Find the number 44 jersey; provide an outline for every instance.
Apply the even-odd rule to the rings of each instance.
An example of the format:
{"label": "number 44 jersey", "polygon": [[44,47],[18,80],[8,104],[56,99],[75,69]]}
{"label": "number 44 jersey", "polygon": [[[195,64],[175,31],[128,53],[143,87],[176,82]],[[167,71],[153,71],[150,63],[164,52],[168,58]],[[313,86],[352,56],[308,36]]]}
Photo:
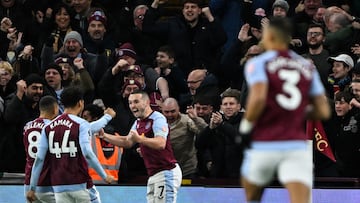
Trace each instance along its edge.
{"label": "number 44 jersey", "polygon": [[268,51],[263,54],[250,60],[246,65],[245,70],[246,79],[249,87],[256,84],[261,83],[266,84],[268,89],[266,97],[266,101],[265,108],[263,112],[256,123],[252,136],[252,140],[257,141],[270,141],[293,140],[306,140],[306,136],[304,130],[304,124],[307,106],[309,105],[311,97],[324,94],[324,90],[317,71],[314,65],[309,61],[298,55],[292,51],[286,51],[282,52],[276,51]]}
{"label": "number 44 jersey", "polygon": [[66,114],[62,114],[45,127],[45,132],[48,142],[48,155],[51,174],[51,182],[53,186],[60,185],[68,185],[84,183],[89,179],[87,162],[82,153],[80,142],[84,141],[89,143],[89,138],[90,124],[82,118],[72,115]]}

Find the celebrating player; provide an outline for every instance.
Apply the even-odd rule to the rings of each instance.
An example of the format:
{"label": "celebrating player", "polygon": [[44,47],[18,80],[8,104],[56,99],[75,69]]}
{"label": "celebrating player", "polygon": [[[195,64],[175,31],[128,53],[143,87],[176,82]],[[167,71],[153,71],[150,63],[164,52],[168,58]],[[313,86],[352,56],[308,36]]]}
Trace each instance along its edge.
{"label": "celebrating player", "polygon": [[[26,154],[25,179],[25,196],[27,191],[29,191],[29,186],[30,182],[31,172],[38,149],[38,145],[43,127],[47,124],[58,115],[58,106],[57,102],[55,98],[51,96],[45,96],[41,98],[39,104],[40,116],[34,120],[29,122],[25,125],[23,135],[24,135],[23,140],[25,148]],[[36,189],[36,195],[38,200],[34,201],[35,203],[46,202],[51,203],[55,203],[55,199],[53,191],[51,186],[50,181],[49,173],[47,173],[49,165],[45,163],[38,182],[38,186]]]}
{"label": "celebrating player", "polygon": [[57,203],[84,202],[90,202],[90,195],[87,189],[87,182],[89,178],[87,161],[90,166],[108,183],[112,182],[113,177],[106,174],[97,159],[92,150],[89,139],[90,131],[90,124],[86,121],[78,116],[82,112],[84,105],[83,95],[81,91],[78,87],[69,87],[62,92],[61,97],[61,101],[65,108],[64,113],[56,118],[43,129],[42,132],[37,154],[32,171],[32,176],[30,182],[30,191],[27,192],[27,199],[33,202],[36,198],[34,192],[38,183],[40,173],[44,163],[45,156],[48,156],[49,162],[50,181],[55,194],[55,199]]}
{"label": "celebrating player", "polygon": [[[307,114],[315,119],[324,119],[330,117],[330,109],[325,96],[324,90],[315,67],[310,62],[288,49],[288,45],[291,40],[291,24],[287,18],[271,18],[268,25],[264,27],[262,42],[266,52],[259,56],[250,60],[245,67],[245,74],[250,90],[247,102],[247,109],[239,127],[244,142],[251,138],[250,148],[246,150],[243,164],[241,169],[242,183],[245,189],[247,201],[253,203],[260,202],[264,187],[271,182],[276,173],[280,182],[288,189],[290,197],[292,203],[306,203],[310,201],[312,182],[312,148],[306,140],[304,122]],[[308,108],[310,104],[312,108]]]}
{"label": "celebrating player", "polygon": [[165,117],[160,113],[151,109],[148,93],[138,90],[131,93],[128,100],[130,108],[134,115],[137,119],[134,123],[131,130],[127,136],[115,136],[104,133],[100,137],[111,143],[119,146],[128,148],[136,143],[140,143],[140,148],[149,177],[147,185],[147,201],[153,203],[165,203],[176,202],[177,192],[180,186],[182,178],[182,172],[174,157],[170,142],[168,135],[169,131],[168,125]]}

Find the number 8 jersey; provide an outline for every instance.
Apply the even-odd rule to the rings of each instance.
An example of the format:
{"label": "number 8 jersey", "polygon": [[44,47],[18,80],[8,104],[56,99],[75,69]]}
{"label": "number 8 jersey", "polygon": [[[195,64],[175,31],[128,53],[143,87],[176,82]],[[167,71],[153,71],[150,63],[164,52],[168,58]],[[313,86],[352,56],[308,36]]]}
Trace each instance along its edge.
{"label": "number 8 jersey", "polygon": [[306,113],[306,109],[310,101],[311,97],[324,94],[324,90],[318,72],[312,63],[292,51],[286,51],[282,52],[276,51],[268,51],[248,61],[245,68],[245,75],[249,87],[258,83],[263,83],[267,84],[268,90],[266,97],[266,102],[265,109],[255,125],[252,137],[252,141],[271,141],[294,140],[307,140],[304,129],[304,124]]}
{"label": "number 8 jersey", "polygon": [[[50,123],[50,120],[41,118],[38,118],[34,120],[29,122],[24,126],[23,137],[23,141],[25,148],[26,155],[25,176],[25,180],[24,184],[29,186],[30,182],[31,172],[36,156],[37,151],[42,129],[46,124]],[[50,186],[50,175],[48,172],[49,168],[46,162],[48,160],[45,160],[44,166],[39,179],[38,185],[41,186]]]}

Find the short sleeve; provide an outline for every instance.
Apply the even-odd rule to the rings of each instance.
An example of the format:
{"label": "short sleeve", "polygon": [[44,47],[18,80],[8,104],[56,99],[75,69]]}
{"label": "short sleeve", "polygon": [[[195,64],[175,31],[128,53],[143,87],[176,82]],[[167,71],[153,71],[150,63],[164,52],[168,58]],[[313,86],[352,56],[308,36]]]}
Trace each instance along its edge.
{"label": "short sleeve", "polygon": [[245,75],[248,86],[251,86],[256,83],[267,83],[268,80],[265,69],[265,64],[262,59],[263,58],[257,57],[252,59],[246,63],[245,70]]}
{"label": "short sleeve", "polygon": [[161,136],[165,138],[166,139],[168,135],[169,131],[169,128],[165,117],[160,114],[158,114],[154,117],[153,128],[154,136]]}
{"label": "short sleeve", "polygon": [[313,73],[313,77],[311,83],[309,94],[311,96],[318,96],[324,94],[325,91],[320,78],[318,71],[314,68]]}

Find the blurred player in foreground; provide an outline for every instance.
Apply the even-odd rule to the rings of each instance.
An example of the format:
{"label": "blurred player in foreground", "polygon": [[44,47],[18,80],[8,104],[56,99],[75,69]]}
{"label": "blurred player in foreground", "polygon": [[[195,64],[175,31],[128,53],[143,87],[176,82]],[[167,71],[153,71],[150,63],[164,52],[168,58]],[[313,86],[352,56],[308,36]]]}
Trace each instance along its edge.
{"label": "blurred player in foreground", "polygon": [[243,143],[248,143],[248,148],[245,152],[244,160],[241,170],[242,184],[245,189],[247,201],[251,203],[256,203],[260,202],[264,187],[271,183],[275,175],[288,191],[292,203],[308,203],[311,198],[311,191],[313,179],[312,149],[306,138],[304,122],[306,118],[319,119],[327,119],[330,115],[330,109],[316,68],[309,62],[288,48],[291,38],[291,23],[287,18],[271,18],[268,25],[264,26],[262,42],[266,52],[258,57],[252,59],[246,64],[245,73],[249,88],[249,94],[246,111],[239,128]]}

